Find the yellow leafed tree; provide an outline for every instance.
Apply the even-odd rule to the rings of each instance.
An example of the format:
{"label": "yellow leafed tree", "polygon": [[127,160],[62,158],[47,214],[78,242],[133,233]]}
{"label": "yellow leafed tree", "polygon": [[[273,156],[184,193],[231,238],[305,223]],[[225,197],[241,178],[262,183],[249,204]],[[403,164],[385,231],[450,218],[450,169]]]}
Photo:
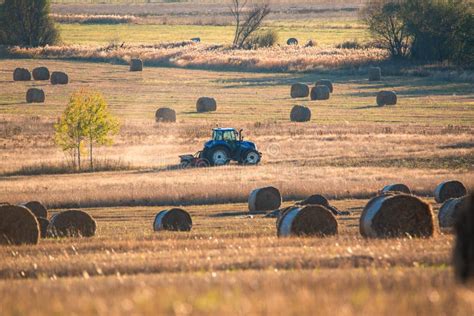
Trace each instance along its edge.
{"label": "yellow leafed tree", "polygon": [[108,145],[113,143],[112,136],[118,133],[119,129],[119,124],[117,119],[109,112],[107,103],[101,93],[97,91],[80,90],[73,93],[70,98],[68,105],[57,124],[55,124],[55,142],[64,151],[72,152],[75,164],[81,171],[81,155],[84,151],[87,144],[89,148],[90,169],[93,170],[94,166],[93,161],[93,149],[94,145]]}

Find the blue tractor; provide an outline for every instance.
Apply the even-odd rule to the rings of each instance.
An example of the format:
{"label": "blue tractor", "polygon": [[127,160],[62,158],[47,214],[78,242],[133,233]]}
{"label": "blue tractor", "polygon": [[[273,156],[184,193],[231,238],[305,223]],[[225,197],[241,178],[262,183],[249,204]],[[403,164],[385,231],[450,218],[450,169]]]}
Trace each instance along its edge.
{"label": "blue tractor", "polygon": [[243,140],[242,130],[238,131],[233,128],[214,128],[212,135],[212,139],[206,142],[202,151],[199,152],[194,155],[186,155],[180,156],[181,160],[181,166],[186,167],[196,166],[197,167],[203,167],[207,165],[218,166],[227,164],[231,161],[236,161],[242,164],[251,165],[255,165],[259,163],[261,159],[261,154],[254,143]]}

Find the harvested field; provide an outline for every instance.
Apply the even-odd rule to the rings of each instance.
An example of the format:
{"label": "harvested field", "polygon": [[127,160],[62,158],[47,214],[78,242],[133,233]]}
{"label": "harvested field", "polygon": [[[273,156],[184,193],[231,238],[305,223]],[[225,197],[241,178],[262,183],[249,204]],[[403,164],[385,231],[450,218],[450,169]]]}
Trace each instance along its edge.
{"label": "harvested field", "polygon": [[[0,291],[4,293],[0,298],[5,313],[26,311],[47,298],[51,302],[39,311],[40,315],[64,311],[102,314],[125,314],[131,311],[147,314],[169,311],[181,305],[198,313],[240,313],[243,305],[248,313],[262,313],[276,311],[275,304],[288,312],[308,313],[324,301],[323,315],[339,310],[343,315],[364,312],[388,315],[396,311],[412,315],[414,308],[442,313],[454,304],[461,315],[472,309],[473,298],[455,285],[450,260],[453,236],[439,234],[431,239],[366,240],[358,236],[358,217],[366,200],[335,201],[337,208],[351,211],[351,215],[341,218],[338,236],[323,238],[290,238],[278,239],[275,234],[275,219],[266,219],[260,216],[252,217],[237,215],[246,210],[246,204],[203,205],[187,208],[193,217],[193,230],[189,233],[153,232],[152,223],[157,209],[148,207],[95,209],[86,210],[97,219],[98,227],[97,236],[92,239],[44,240],[37,247],[1,247]],[[301,310],[298,304],[287,305],[285,300],[293,298],[305,306]],[[364,304],[372,296],[385,303]],[[19,306],[12,302],[24,297],[32,297]],[[235,216],[219,217],[222,213]],[[68,304],[73,297],[76,304]]]}
{"label": "harvested field", "polygon": [[[262,30],[277,32],[279,42],[273,48],[253,50],[229,49],[234,33],[227,7],[217,0],[162,1],[156,0],[53,0],[53,18],[58,21],[63,44],[33,49],[0,49],[0,172],[0,200],[13,204],[37,200],[43,202],[60,238],[51,236],[52,227],[37,245],[0,245],[0,314],[7,315],[315,315],[470,315],[474,309],[472,290],[456,282],[452,258],[455,235],[438,227],[439,204],[434,199],[434,189],[443,181],[458,179],[471,191],[474,187],[474,99],[472,70],[463,71],[448,64],[422,65],[388,60],[386,52],[377,48],[358,12],[366,0],[296,0],[272,0],[272,11]],[[94,170],[89,171],[88,146],[85,142],[82,170],[72,168],[70,152],[65,154],[54,143],[54,125],[66,106],[72,92],[82,89],[100,90],[111,112],[120,121],[121,129],[111,146],[94,146]],[[257,167],[232,163],[222,167],[182,169],[178,155],[196,153],[210,137],[212,127],[242,128],[245,139],[256,143],[263,160]],[[435,218],[420,235],[412,227],[413,215],[408,208],[402,214],[406,229],[397,228],[397,205],[373,218],[378,238],[363,238],[358,227],[364,206],[386,185],[404,183],[423,201],[424,219]],[[69,75],[68,85],[53,85],[48,81],[13,81],[13,70],[18,67],[32,70],[40,66]],[[289,89],[297,81],[313,87],[324,78],[331,92],[329,100],[311,102],[309,95],[292,100]],[[279,190],[283,202],[254,208],[270,210],[249,213],[249,195],[252,190],[271,186]],[[313,235],[278,238],[275,215],[316,193],[311,201],[329,204],[326,208],[309,205],[304,213],[289,215],[281,235]],[[397,106],[378,107],[376,103],[377,91],[397,91]],[[459,278],[465,276],[467,239],[459,241],[456,265]],[[77,228],[78,218],[55,222],[65,210],[82,210],[92,217]],[[25,103],[25,94],[30,88],[42,89],[47,97],[41,105]],[[216,98],[218,111],[199,112],[195,102],[202,96]],[[382,80],[369,81],[369,66],[381,66]],[[129,72],[132,57],[144,60],[143,71]],[[297,119],[290,113],[296,104],[312,114]],[[298,38],[299,45],[285,45],[289,37]],[[179,208],[190,213],[163,212]],[[471,227],[461,227],[465,239]],[[46,219],[39,219],[44,236]],[[430,238],[412,238],[433,234]]]}

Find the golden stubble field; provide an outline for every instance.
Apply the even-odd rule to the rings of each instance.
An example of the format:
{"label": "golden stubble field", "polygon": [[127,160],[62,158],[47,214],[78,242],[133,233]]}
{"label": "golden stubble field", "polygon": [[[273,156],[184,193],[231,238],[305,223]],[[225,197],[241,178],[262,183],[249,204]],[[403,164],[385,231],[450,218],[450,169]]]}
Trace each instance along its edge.
{"label": "golden stubble field", "polygon": [[[401,77],[386,77],[381,83],[370,83],[361,75],[323,73],[299,74],[224,72],[167,68],[145,68],[144,73],[130,73],[126,66],[91,63],[42,60],[6,60],[0,62],[0,113],[1,181],[0,200],[19,202],[35,197],[54,207],[72,206],[196,204],[245,201],[249,192],[260,185],[275,185],[281,189],[286,199],[300,198],[319,192],[338,198],[368,197],[388,183],[404,182],[421,195],[430,195],[437,183],[456,177],[472,187],[474,153],[472,132],[474,99],[470,83],[445,81],[433,78]],[[108,101],[111,110],[122,121],[122,130],[113,146],[99,148],[96,155],[100,159],[115,162],[128,170],[83,174],[48,174],[32,175],[43,167],[65,164],[67,158],[53,143],[53,125],[66,105],[70,94],[80,88],[99,89]],[[255,141],[263,153],[263,163],[257,167],[232,166],[214,169],[175,170],[180,154],[197,152],[210,136],[211,129],[217,125],[243,128],[246,138]],[[52,86],[47,83],[31,82],[12,82],[11,73],[15,66],[33,67],[40,64],[69,73],[72,82],[66,86]],[[289,84],[300,81],[311,83],[324,76],[334,80],[336,90],[327,102],[289,99]],[[312,121],[304,124],[289,123],[289,112],[294,104],[306,104],[312,109]],[[389,88],[398,91],[399,103],[394,107],[377,107],[374,102],[377,90]],[[176,108],[178,116],[178,124],[158,124],[153,120],[156,109],[163,106]],[[195,102],[199,96],[214,96],[218,103],[218,112],[196,114]],[[46,100],[44,104],[29,105],[24,102],[24,93],[30,85],[45,89]]]}
{"label": "golden stubble field", "polygon": [[[471,291],[455,283],[451,266],[452,235],[439,232],[432,239],[365,240],[358,234],[358,217],[367,200],[387,183],[404,182],[438,209],[430,196],[435,186],[443,180],[457,178],[472,188],[474,99],[470,83],[439,78],[387,77],[380,83],[369,83],[363,75],[347,72],[299,74],[227,72],[146,67],[144,73],[129,73],[127,66],[80,62],[25,60],[0,60],[0,201],[20,202],[39,198],[55,211],[69,207],[82,207],[98,220],[98,235],[91,239],[44,240],[38,246],[0,247],[0,304],[3,314],[37,315],[66,314],[118,315],[261,314],[368,314],[387,315],[400,314],[469,315],[474,307],[474,297]],[[116,162],[127,170],[76,174],[33,174],[43,166],[46,173],[67,160],[53,143],[53,124],[64,108],[71,93],[80,88],[101,89],[123,126],[114,146],[97,150],[98,158]],[[275,219],[248,216],[245,202],[249,191],[261,185],[275,185],[282,191],[286,205],[309,194],[320,193],[327,195],[339,209],[351,211],[350,215],[339,218],[339,236],[329,238],[276,238]],[[180,154],[198,151],[216,124],[223,126],[244,127],[247,138],[255,141],[264,155],[263,163],[256,167],[233,166],[218,168],[181,170],[174,168]],[[166,206],[184,204],[193,217],[194,227],[191,233],[153,233],[152,226],[154,215]],[[32,68],[39,64],[70,73],[71,84],[61,87],[36,82],[20,83],[11,81],[12,70],[17,66]],[[289,84],[299,81],[311,83],[323,77],[333,79],[336,89],[330,100],[323,102],[289,99]],[[287,122],[293,104],[307,104],[314,115],[311,123],[299,124]],[[397,107],[375,107],[375,93],[382,88],[395,89],[400,97]],[[154,111],[163,105],[177,109],[178,124],[158,124],[154,122]],[[195,100],[202,95],[214,96],[218,102],[217,113],[199,114],[195,113]],[[24,94],[30,85],[45,88],[46,104],[29,105],[24,102]]]}
{"label": "golden stubble field", "polygon": [[358,235],[358,219],[365,200],[334,201],[338,209],[349,210],[352,214],[339,218],[339,236],[329,238],[276,238],[275,219],[246,215],[246,204],[232,204],[192,206],[187,208],[193,217],[194,225],[191,233],[152,233],[153,217],[159,209],[151,207],[123,207],[86,209],[98,220],[98,235],[91,239],[43,240],[38,246],[0,247],[0,301],[3,314],[23,314],[46,315],[54,314],[137,315],[270,314],[284,315],[301,314],[373,314],[382,315],[405,314],[468,315],[472,311],[474,300],[472,292],[454,282],[450,261],[453,236],[438,232],[430,239],[365,240]]}

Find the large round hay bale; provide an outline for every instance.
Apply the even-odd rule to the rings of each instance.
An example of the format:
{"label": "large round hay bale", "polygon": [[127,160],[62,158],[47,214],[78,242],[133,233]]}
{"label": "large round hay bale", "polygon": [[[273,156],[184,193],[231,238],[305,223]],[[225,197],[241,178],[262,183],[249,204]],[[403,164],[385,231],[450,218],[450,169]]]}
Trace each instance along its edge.
{"label": "large round hay bale", "polygon": [[50,73],[47,67],[38,67],[33,69],[32,73],[34,80],[49,80],[50,78]]}
{"label": "large round hay bale", "polygon": [[142,71],[143,69],[143,61],[140,59],[131,59],[130,64],[130,71]]}
{"label": "large round hay bale", "polygon": [[47,236],[48,226],[49,228],[50,223],[48,219],[41,217],[37,217],[38,223],[39,223],[40,233],[40,237],[42,238],[46,238]]}
{"label": "large round hay bale", "polygon": [[457,217],[459,213],[462,208],[466,207],[465,203],[469,203],[469,196],[465,196],[458,198],[452,198],[445,201],[439,210],[438,215],[438,219],[440,228],[453,228]]}
{"label": "large round hay bale", "polygon": [[35,88],[31,88],[27,90],[26,97],[26,102],[29,103],[44,103],[45,99],[45,94],[43,90],[41,89]]}
{"label": "large round hay bale", "polygon": [[13,73],[13,80],[16,81],[30,81],[31,79],[31,74],[29,70],[24,68],[16,68]]}
{"label": "large round hay bale", "polygon": [[333,85],[331,80],[327,79],[321,79],[316,82],[315,86],[321,86],[319,85],[327,86],[329,89],[330,93],[333,93]]}
{"label": "large round hay bale", "polygon": [[306,84],[300,83],[296,83],[291,86],[290,96],[293,98],[297,98],[306,97],[309,95],[309,88]]}
{"label": "large round hay bale", "polygon": [[87,213],[83,211],[79,210],[68,210],[59,213],[53,216],[50,221],[50,225],[48,229],[48,234],[55,237],[91,237],[95,235],[97,226],[95,220]]}
{"label": "large round hay bale", "polygon": [[29,202],[28,202],[20,204],[20,205],[28,208],[37,218],[41,217],[46,218],[48,218],[48,213],[47,209],[41,202],[37,201],[31,201]]}
{"label": "large round hay bale", "polygon": [[153,225],[154,231],[168,230],[171,231],[190,231],[192,227],[192,219],[189,213],[183,209],[177,208],[173,208],[168,210],[164,210],[158,213],[155,218]]}
{"label": "large round hay bale", "polygon": [[433,213],[430,205],[412,195],[388,193],[390,194],[383,194],[372,199],[368,203],[365,207],[360,218],[360,234],[365,237],[376,238],[403,237],[411,236],[414,237],[431,237],[434,233]]}
{"label": "large round hay bale", "polygon": [[259,188],[252,191],[249,196],[248,201],[248,207],[250,212],[254,212],[275,210],[280,207],[282,202],[282,198],[280,193],[278,189],[272,186],[267,187]]}
{"label": "large round hay bale", "polygon": [[380,81],[381,79],[381,68],[379,67],[370,67],[368,71],[369,82],[370,81]]}
{"label": "large round hay bale", "polygon": [[320,85],[313,87],[311,90],[311,100],[326,100],[330,98],[330,91],[328,87],[324,85]]}
{"label": "large round hay bale", "polygon": [[156,111],[155,116],[156,122],[176,122],[176,114],[175,110],[167,107],[163,107],[165,108],[160,108]]}
{"label": "large round hay bale", "polygon": [[306,205],[308,206],[294,207],[286,210],[279,220],[279,224],[277,234],[279,237],[294,236],[320,236],[320,237],[338,234],[338,223],[331,211],[320,205]]}
{"label": "large round hay bale", "polygon": [[322,195],[318,194],[315,194],[310,196],[304,200],[298,203],[300,205],[321,205],[327,207],[330,205],[328,199]]}
{"label": "large round hay bale", "polygon": [[52,72],[51,75],[50,80],[51,84],[55,85],[62,84],[68,84],[69,81],[68,76],[66,73],[62,72]]}
{"label": "large round hay bale", "polygon": [[306,122],[311,120],[311,111],[308,107],[299,105],[295,105],[292,109],[290,115],[290,120],[293,122]]}
{"label": "large round hay bale", "polygon": [[295,38],[289,38],[287,41],[287,45],[298,45],[298,40]]}
{"label": "large round hay bale", "polygon": [[451,181],[446,181],[439,184],[434,191],[434,196],[437,203],[442,203],[451,198],[456,198],[464,196],[467,194],[466,188],[462,182],[455,180],[449,180]]}
{"label": "large round hay bale", "polygon": [[200,43],[201,41],[202,40],[198,37],[193,37],[195,38],[191,38],[191,41],[195,43]]}
{"label": "large round hay bale", "polygon": [[203,112],[216,111],[217,108],[217,104],[215,99],[210,97],[201,97],[197,100],[196,107],[197,112]]}
{"label": "large round hay bale", "polygon": [[382,193],[395,192],[399,192],[407,194],[411,194],[411,191],[407,185],[399,183],[394,184],[386,185],[381,191]]}
{"label": "large round hay bale", "polygon": [[378,106],[391,105],[396,105],[397,103],[397,96],[395,92],[393,91],[382,90],[377,93],[376,100]]}
{"label": "large round hay bale", "polygon": [[28,208],[20,206],[10,205],[0,206],[0,244],[9,245],[32,244],[37,244],[40,237],[40,230],[38,222],[35,216]]}
{"label": "large round hay bale", "polygon": [[454,249],[453,260],[456,276],[461,282],[465,282],[474,280],[474,195],[471,193],[467,199],[467,202],[462,205],[463,206],[459,211],[456,221],[455,226],[456,239]]}

